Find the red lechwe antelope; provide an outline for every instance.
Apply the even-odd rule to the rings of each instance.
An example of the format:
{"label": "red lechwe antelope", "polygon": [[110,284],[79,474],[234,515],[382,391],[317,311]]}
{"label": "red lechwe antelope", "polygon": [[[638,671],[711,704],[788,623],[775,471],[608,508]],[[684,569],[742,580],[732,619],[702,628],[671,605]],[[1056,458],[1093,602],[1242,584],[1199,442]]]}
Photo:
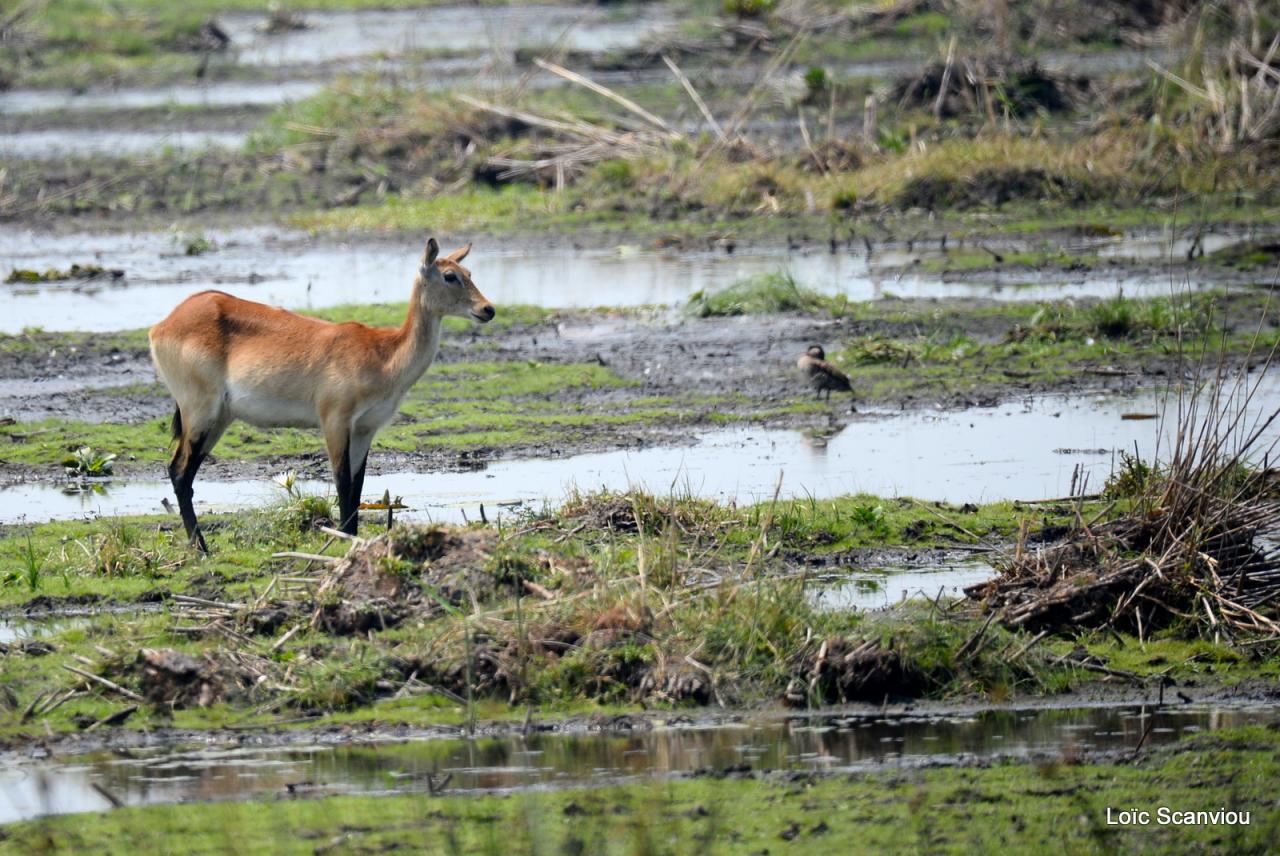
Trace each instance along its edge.
{"label": "red lechwe antelope", "polygon": [[470,272],[459,264],[471,250],[469,245],[440,258],[438,243],[430,238],[415,279],[407,318],[399,328],[372,328],[356,322],[330,323],[210,290],[193,295],[149,331],[151,354],[160,377],[177,401],[172,428],[177,445],[168,469],[188,537],[203,553],[208,551],[193,508],[193,483],[198,469],[233,419],[264,427],[319,427],[323,433],[335,479],[343,530],[355,535],[367,456],[375,433],[395,416],[404,397],[433,361],[439,345],[443,316],[456,315],[488,323],[496,310],[471,281]]}

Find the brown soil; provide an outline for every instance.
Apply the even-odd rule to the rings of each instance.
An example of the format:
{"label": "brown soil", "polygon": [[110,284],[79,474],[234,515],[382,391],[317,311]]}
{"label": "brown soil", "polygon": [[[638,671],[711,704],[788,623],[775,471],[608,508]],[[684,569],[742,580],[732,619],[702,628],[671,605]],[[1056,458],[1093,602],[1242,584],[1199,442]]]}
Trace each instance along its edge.
{"label": "brown soil", "polygon": [[396,626],[413,612],[433,612],[443,609],[442,600],[454,608],[491,597],[502,580],[486,570],[498,536],[491,530],[450,529],[409,525],[355,546],[341,561],[316,594],[320,605],[316,623],[333,635],[347,635]]}
{"label": "brown soil", "polygon": [[132,675],[142,690],[143,696],[155,707],[173,710],[191,707],[205,707],[243,695],[252,685],[252,677],[234,662],[234,655],[206,652],[197,657],[170,649],[141,649],[134,661],[120,670],[123,674]]}

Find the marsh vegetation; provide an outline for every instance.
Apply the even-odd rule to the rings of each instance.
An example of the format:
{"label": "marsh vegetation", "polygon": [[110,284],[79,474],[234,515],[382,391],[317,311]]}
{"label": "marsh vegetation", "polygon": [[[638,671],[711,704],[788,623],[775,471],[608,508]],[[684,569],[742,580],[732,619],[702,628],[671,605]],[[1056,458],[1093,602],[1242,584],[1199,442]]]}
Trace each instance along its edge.
{"label": "marsh vegetation", "polygon": [[[370,774],[401,796],[335,796],[343,782],[287,781],[288,810],[260,801],[118,809],[93,820],[34,817],[59,805],[27,803],[0,832],[0,850],[135,849],[349,850],[439,842],[448,851],[637,852],[892,849],[1181,849],[1173,830],[1107,829],[1100,807],[1159,800],[1255,810],[1252,826],[1188,832],[1209,852],[1265,852],[1272,835],[1277,666],[1276,317],[1280,14],[1274,3],[726,2],[454,6],[333,0],[265,10],[259,2],[49,1],[0,12],[0,273],[14,309],[0,348],[0,736],[13,768],[56,778],[62,758],[212,745],[413,740],[425,759]],[[474,280],[499,309],[490,326],[446,322],[441,355],[374,446],[361,540],[340,535],[315,432],[232,428],[206,467],[208,558],[189,551],[163,485],[171,404],[150,368],[145,332],[180,295],[213,286],[331,320],[397,325],[407,312],[392,256],[427,233],[474,244]],[[487,736],[539,753],[538,733],[581,735],[751,725],[755,716],[818,740],[754,760],[662,766],[658,744],[629,747],[644,781],[577,780],[553,792],[470,793],[511,784],[488,766],[457,762]],[[972,763],[953,753],[885,744],[896,773],[822,772],[822,732],[908,724],[917,713],[990,717],[993,742],[1014,732],[1000,709],[1144,704],[1105,746],[1084,732]],[[853,378],[853,396],[820,401],[792,367],[812,343]],[[247,796],[211,765],[196,775],[202,800]],[[1188,703],[1210,734],[1173,735],[1170,705]],[[852,585],[879,590],[883,609],[826,597]],[[42,745],[57,757],[42,768],[17,764]],[[40,504],[47,490],[79,504]]]}

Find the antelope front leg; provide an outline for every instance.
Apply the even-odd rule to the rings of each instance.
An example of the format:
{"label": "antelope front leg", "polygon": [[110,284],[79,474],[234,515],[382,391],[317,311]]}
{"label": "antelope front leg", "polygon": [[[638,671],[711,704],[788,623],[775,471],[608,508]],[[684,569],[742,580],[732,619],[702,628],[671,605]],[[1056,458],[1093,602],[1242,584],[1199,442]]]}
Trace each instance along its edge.
{"label": "antelope front leg", "polygon": [[350,463],[352,435],[350,417],[344,413],[333,413],[322,420],[326,444],[331,464],[339,505],[338,528],[349,534],[356,535],[357,509],[351,502],[352,470]]}
{"label": "antelope front leg", "polygon": [[350,528],[343,528],[351,534],[357,534],[358,514],[366,471],[367,458],[373,437],[372,431],[361,430],[358,426],[351,434],[348,445],[348,500],[351,511]]}

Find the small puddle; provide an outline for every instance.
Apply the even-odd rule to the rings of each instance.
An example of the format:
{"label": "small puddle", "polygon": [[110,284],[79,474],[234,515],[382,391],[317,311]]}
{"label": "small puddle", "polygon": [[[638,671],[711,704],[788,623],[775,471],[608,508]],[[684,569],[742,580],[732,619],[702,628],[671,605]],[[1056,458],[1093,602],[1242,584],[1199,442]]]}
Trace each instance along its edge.
{"label": "small puddle", "polygon": [[[182,299],[205,288],[221,288],[251,300],[298,309],[315,309],[350,303],[400,302],[406,299],[421,249],[419,242],[378,240],[314,240],[296,232],[256,229],[206,233],[216,249],[198,256],[187,256],[173,234],[52,234],[9,228],[0,230],[0,273],[14,268],[40,270],[90,261],[126,271],[125,279],[108,283],[80,282],[3,287],[8,309],[0,319],[0,332],[14,333],[31,326],[53,331],[107,331],[137,328],[159,322]],[[901,269],[929,252],[908,253],[891,248],[868,257],[863,254],[757,250],[732,254],[707,251],[654,252],[628,246],[609,249],[539,253],[481,245],[469,261],[477,283],[497,305],[526,304],[555,308],[684,304],[696,291],[716,291],[751,276],[785,270],[805,285],[858,302],[883,298],[979,298],[1014,301],[1113,296],[1120,291],[1132,297],[1169,295],[1171,287],[1168,274],[1125,276],[1063,272],[1001,272],[956,282]],[[1090,244],[1095,251],[1123,249],[1156,257],[1169,251],[1169,240],[1155,237]],[[1192,288],[1214,286],[1192,279]]]}
{"label": "small puddle", "polygon": [[173,129],[155,130],[58,130],[24,131],[0,135],[0,156],[33,160],[55,160],[72,155],[95,154],[122,156],[151,152],[165,149],[191,152],[215,148],[229,149],[241,147],[247,138],[248,132],[230,131],[190,131]]}
{"label": "small puddle", "polygon": [[536,735],[529,738],[428,739],[405,742],[225,749],[185,748],[90,754],[62,760],[8,761],[0,770],[0,824],[51,814],[109,809],[99,787],[126,805],[245,799],[288,799],[290,794],[360,794],[427,793],[430,780],[451,776],[447,793],[500,792],[632,781],[702,770],[870,771],[985,758],[1055,757],[1068,747],[1087,749],[1135,748],[1146,732],[1145,747],[1168,743],[1190,733],[1278,721],[1277,707],[1214,707],[1190,705],[1178,708],[1112,707],[986,711],[964,716],[819,715],[706,727],[661,727],[651,731]]}
{"label": "small puddle", "polygon": [[58,634],[70,629],[87,626],[93,621],[89,615],[61,616],[48,618],[28,617],[0,617],[0,643],[7,643],[24,639],[36,639]]}
{"label": "small puddle", "polygon": [[[673,491],[741,505],[769,500],[782,474],[781,496],[818,499],[862,493],[883,497],[901,496],[959,504],[1010,499],[1037,500],[1068,495],[1076,467],[1084,468],[1090,490],[1101,489],[1121,450],[1153,455],[1159,438],[1167,445],[1168,433],[1159,419],[1126,419],[1125,414],[1162,412],[1164,395],[1149,390],[1136,395],[1085,399],[1043,395],[994,407],[949,411],[875,411],[860,414],[838,434],[820,441],[796,431],[738,428],[707,432],[692,446],[660,446],[554,458],[499,461],[464,472],[399,472],[368,477],[365,496],[398,495],[412,509],[399,518],[455,522],[476,518],[478,505],[484,504],[491,519],[509,508],[537,509],[562,500],[566,491],[641,488],[661,496]],[[167,481],[98,484],[85,493],[39,482],[0,488],[0,523],[160,512],[161,499],[172,495]],[[267,480],[196,482],[197,508],[207,511],[251,507],[282,498],[280,487]],[[1280,408],[1280,371],[1264,376],[1243,420],[1246,426]],[[330,484],[316,480],[298,485],[304,492],[331,493]],[[1280,436],[1279,423],[1266,434],[1260,450]]]}
{"label": "small puddle", "polygon": [[18,89],[0,93],[0,114],[6,115],[87,110],[136,110],[170,106],[211,107],[246,106],[268,106],[310,97],[325,87],[328,81],[309,79],[259,82],[227,81],[152,87],[138,87],[103,90],[39,89]]}
{"label": "small puddle", "polygon": [[984,562],[964,562],[939,567],[915,568],[888,568],[878,571],[861,571],[821,577],[811,584],[813,602],[818,607],[829,611],[873,610],[886,608],[905,600],[921,598],[934,599],[948,599],[963,596],[963,588],[987,581],[995,575],[994,569]]}
{"label": "small puddle", "polygon": [[17,611],[11,611],[0,615],[0,643],[12,642],[16,640],[48,638],[74,629],[91,628],[105,618],[127,620],[136,619],[145,613],[159,612],[166,607],[162,602],[149,603],[109,604],[96,603],[77,605],[60,604],[52,605],[46,610],[41,609],[26,613]]}
{"label": "small puddle", "polygon": [[240,64],[276,66],[339,62],[416,50],[441,50],[455,52],[491,50],[495,52],[549,46],[557,43],[574,50],[601,51],[641,46],[671,26],[671,15],[664,7],[645,6],[642,14],[579,6],[515,5],[507,6],[437,6],[432,8],[305,12],[306,28],[272,35],[261,33],[267,16],[256,14],[227,14],[219,18]]}
{"label": "small puddle", "polygon": [[[177,107],[210,108],[242,107],[271,107],[308,98],[333,84],[340,76],[351,75],[363,81],[377,81],[391,87],[435,91],[466,84],[485,89],[510,81],[515,71],[482,55],[433,58],[413,62],[372,57],[358,62],[328,64],[319,75],[263,80],[217,80],[188,84],[100,89],[18,89],[0,93],[0,116],[39,114],[75,120],[75,130],[87,123],[86,117],[72,115],[84,111],[138,110]],[[541,72],[532,87],[543,88],[563,79]],[[96,150],[87,142],[76,153],[92,153]],[[196,112],[188,118],[197,125],[202,119]],[[604,73],[605,78],[624,79],[611,73]]]}

